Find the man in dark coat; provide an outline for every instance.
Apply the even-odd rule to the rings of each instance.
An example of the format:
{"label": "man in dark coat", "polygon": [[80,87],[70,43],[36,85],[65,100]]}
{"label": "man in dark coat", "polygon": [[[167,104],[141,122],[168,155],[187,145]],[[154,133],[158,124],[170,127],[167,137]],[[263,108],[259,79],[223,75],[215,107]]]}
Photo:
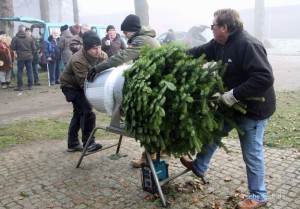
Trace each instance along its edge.
{"label": "man in dark coat", "polygon": [[[243,25],[238,12],[232,9],[223,9],[215,11],[214,16],[213,23],[211,27],[214,37],[209,43],[190,49],[188,53],[197,58],[205,54],[208,61],[221,61],[227,64],[227,68],[223,77],[224,85],[229,90],[220,97],[221,101],[227,105],[230,106],[239,101],[247,105],[246,114],[244,115],[236,114],[233,118],[237,124],[245,133],[239,136],[242,153],[246,168],[248,183],[249,194],[246,199],[238,204],[236,208],[243,209],[252,209],[264,206],[267,202],[267,191],[264,179],[264,155],[263,138],[268,119],[275,111],[275,94],[273,85],[274,80],[272,68],[267,58],[267,54],[263,44],[253,37],[243,29]],[[180,158],[182,164],[193,172],[197,177],[203,177],[209,166],[209,162],[218,146],[217,143],[203,145],[205,151],[197,154],[196,159],[192,160],[187,157]],[[234,128],[229,124],[225,124],[223,130],[226,134]]]}
{"label": "man in dark coat", "polygon": [[18,28],[18,32],[15,37],[13,37],[11,44],[11,49],[16,51],[17,55],[17,69],[18,67],[17,76],[17,86],[16,91],[22,91],[23,89],[23,82],[22,80],[24,64],[26,67],[27,75],[28,79],[28,83],[27,85],[29,90],[33,89],[32,88],[33,82],[32,66],[32,62],[33,56],[36,51],[36,46],[32,37],[30,37],[26,36],[25,31],[26,27],[24,25],[20,25]]}

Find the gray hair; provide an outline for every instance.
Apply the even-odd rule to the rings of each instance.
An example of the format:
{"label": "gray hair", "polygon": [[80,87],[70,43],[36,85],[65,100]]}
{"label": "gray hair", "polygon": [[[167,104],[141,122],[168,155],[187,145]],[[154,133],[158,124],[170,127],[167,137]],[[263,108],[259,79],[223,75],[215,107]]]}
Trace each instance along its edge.
{"label": "gray hair", "polygon": [[216,17],[216,21],[218,25],[227,25],[228,29],[229,32],[233,32],[234,30],[239,28],[243,28],[243,23],[240,17],[239,12],[233,9],[220,9],[216,11],[215,10],[214,17]]}
{"label": "gray hair", "polygon": [[26,30],[26,26],[21,24],[21,25],[18,26],[18,31],[25,31]]}

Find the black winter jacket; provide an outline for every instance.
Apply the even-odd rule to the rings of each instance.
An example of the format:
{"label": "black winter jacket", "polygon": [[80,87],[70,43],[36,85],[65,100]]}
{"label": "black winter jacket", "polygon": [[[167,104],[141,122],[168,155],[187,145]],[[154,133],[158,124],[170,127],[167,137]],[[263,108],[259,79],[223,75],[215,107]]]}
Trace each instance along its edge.
{"label": "black winter jacket", "polygon": [[101,48],[108,56],[109,57],[114,56],[112,55],[119,54],[117,53],[121,50],[124,50],[126,47],[125,43],[121,38],[119,34],[116,34],[116,36],[112,41],[111,39],[110,45],[107,46],[105,43],[107,40],[110,40],[108,35],[107,35],[103,38],[101,42],[102,42]]}
{"label": "black winter jacket", "polygon": [[[254,38],[246,31],[242,29],[237,29],[229,35],[229,36],[224,46],[218,43],[213,39],[208,43],[191,49],[187,52],[196,58],[200,56],[204,53],[208,61],[217,61],[221,60],[223,63],[227,63],[227,68],[223,78],[224,84],[229,90],[233,89],[233,93],[236,99],[239,100],[247,105],[247,111],[246,116],[250,117],[250,118],[259,120],[268,118],[275,112],[276,106],[276,101],[274,87],[273,88],[274,79],[271,65],[268,61],[266,51],[261,42]],[[264,102],[249,100],[247,100],[252,97],[262,97],[266,98]]]}
{"label": "black winter jacket", "polygon": [[34,41],[32,37],[27,37],[24,31],[20,31],[16,34],[15,38],[14,36],[11,43],[11,49],[16,51],[17,55],[17,60],[19,61],[32,60],[33,58],[33,56],[37,49]]}

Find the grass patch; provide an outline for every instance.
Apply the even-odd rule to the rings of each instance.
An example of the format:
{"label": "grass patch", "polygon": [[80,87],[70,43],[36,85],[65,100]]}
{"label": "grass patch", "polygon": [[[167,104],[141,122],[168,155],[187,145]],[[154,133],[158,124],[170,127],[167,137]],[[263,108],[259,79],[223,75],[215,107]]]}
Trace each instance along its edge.
{"label": "grass patch", "polygon": [[[18,123],[8,125],[4,127],[0,128],[0,148],[3,148],[20,144],[25,144],[32,141],[37,140],[67,140],[68,135],[69,121],[57,120],[36,120],[32,121],[29,121]],[[100,129],[96,131],[95,137],[98,139],[104,139],[113,136],[114,134],[108,132]]]}
{"label": "grass patch", "polygon": [[[276,92],[277,103],[276,107],[276,111],[270,118],[268,122],[264,137],[264,144],[269,147],[290,148],[288,147],[297,148],[300,152],[300,90],[293,91],[280,91]],[[238,138],[237,132],[234,129],[229,135],[230,138]]]}
{"label": "grass patch", "polygon": [[[294,91],[282,91],[276,92],[277,102],[277,109],[274,115],[270,119],[266,129],[264,142],[266,146],[285,148],[291,147],[296,148],[300,151],[300,90]],[[30,121],[13,124],[0,128],[0,148],[2,148],[14,145],[21,144],[34,140],[47,140],[60,139],[67,140],[69,121],[57,120],[38,120],[34,121]],[[106,114],[98,113],[96,111],[97,119],[97,124],[109,124],[110,118]],[[102,130],[97,130],[96,135],[97,139],[111,138],[111,136],[115,136],[115,134]],[[238,138],[236,131],[232,131],[229,136],[231,138]],[[46,77],[44,73],[42,77]]]}
{"label": "grass patch", "polygon": [[300,152],[300,91],[299,90],[295,91],[284,91],[276,92],[277,102],[277,109],[274,115],[270,119],[267,126],[265,134],[265,144],[268,146],[285,148],[290,147],[297,148]]}

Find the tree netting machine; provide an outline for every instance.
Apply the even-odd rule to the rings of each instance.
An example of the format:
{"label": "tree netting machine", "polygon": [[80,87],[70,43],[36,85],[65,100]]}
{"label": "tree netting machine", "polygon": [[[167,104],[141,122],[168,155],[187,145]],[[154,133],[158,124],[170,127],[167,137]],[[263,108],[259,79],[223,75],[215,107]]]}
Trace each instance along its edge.
{"label": "tree netting machine", "polygon": [[[111,118],[110,124],[107,126],[96,126],[93,130],[88,140],[78,161],[76,168],[78,168],[85,156],[117,146],[116,154],[119,154],[123,136],[133,138],[135,137],[126,133],[124,129],[124,122],[121,117],[122,91],[124,81],[123,72],[132,65],[124,65],[116,68],[111,68],[98,74],[95,78],[93,82],[85,82],[85,93],[86,97],[95,110],[103,113],[107,113]],[[143,164],[141,169],[142,175],[142,189],[153,194],[158,191],[163,207],[167,206],[165,198],[161,188],[165,184],[174,179],[190,171],[188,168],[171,176],[168,173],[168,165],[165,161],[160,159],[160,152],[157,152],[157,159],[152,161],[150,151],[145,150],[147,163]],[[120,135],[118,143],[105,147],[95,152],[89,153],[88,154],[87,149],[93,139],[96,131],[100,129]],[[202,178],[204,184],[207,182]]]}

